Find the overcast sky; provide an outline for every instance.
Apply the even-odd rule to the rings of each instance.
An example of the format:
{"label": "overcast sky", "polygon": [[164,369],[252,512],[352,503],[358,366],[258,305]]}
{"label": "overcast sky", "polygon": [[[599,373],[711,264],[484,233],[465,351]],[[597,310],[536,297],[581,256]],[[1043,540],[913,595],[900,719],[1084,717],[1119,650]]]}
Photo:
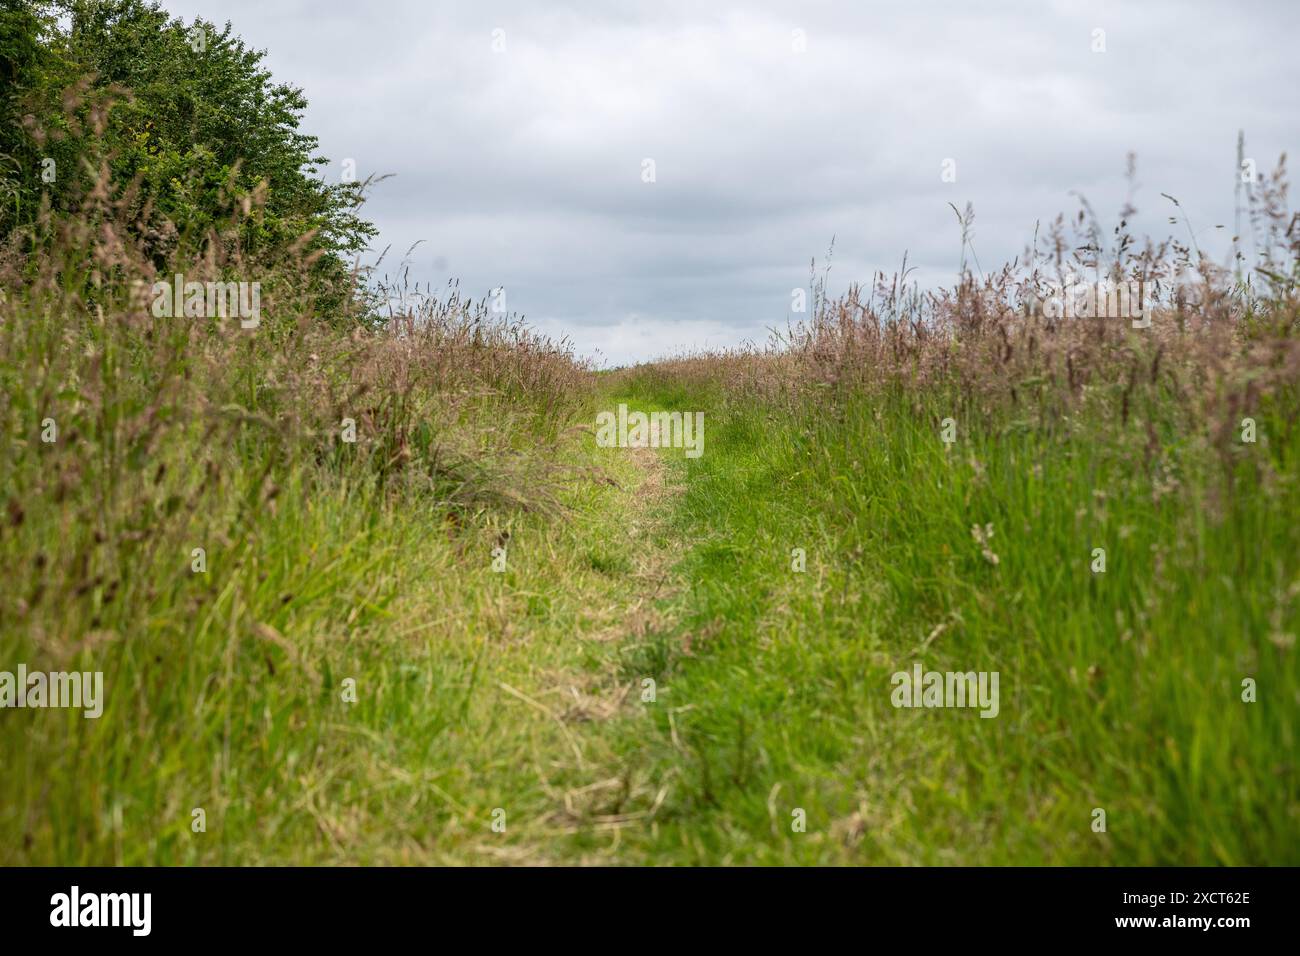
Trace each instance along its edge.
{"label": "overcast sky", "polygon": [[[1164,236],[1171,208],[1160,191],[1179,197],[1204,245],[1225,251],[1232,224],[1237,129],[1262,171],[1298,144],[1300,2],[930,2],[716,3],[663,0],[594,3],[385,0],[162,0],[172,14],[231,23],[249,45],[266,49],[275,78],[303,87],[310,103],[304,128],[318,137],[337,177],[344,158],[354,158],[358,175],[395,174],[375,188],[367,209],[394,268],[410,245],[410,277],[440,287],[452,276],[477,297],[504,286],[508,309],[611,365],[687,349],[759,341],[790,318],[791,289],[807,284],[810,258],[821,262],[834,236],[833,290],[898,266],[905,251],[925,284],[951,280],[960,261],[960,236],[950,203],[975,205],[974,249],[986,270],[1022,252],[1038,221],[1078,209],[1072,190],[1085,194],[1110,226],[1125,197],[1125,155],[1137,152],[1139,224]],[[955,160],[956,182],[942,178],[947,159]]]}

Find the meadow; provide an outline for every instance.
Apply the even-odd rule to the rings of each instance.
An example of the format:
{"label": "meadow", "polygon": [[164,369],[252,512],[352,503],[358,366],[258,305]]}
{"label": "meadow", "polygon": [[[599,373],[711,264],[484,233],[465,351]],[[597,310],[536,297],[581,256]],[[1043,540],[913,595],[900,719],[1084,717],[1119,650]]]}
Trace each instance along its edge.
{"label": "meadow", "polygon": [[[146,92],[81,84],[65,97],[46,65],[32,96],[56,90],[23,135],[81,153],[78,173],[14,206],[0,263],[0,670],[103,672],[102,715],[52,708],[0,708],[0,864],[901,864],[1266,865],[1300,863],[1297,630],[1300,626],[1300,224],[1287,208],[1284,165],[1249,192],[1252,260],[1217,266],[1175,239],[1143,246],[1084,217],[1063,219],[1028,259],[989,275],[963,269],[948,290],[918,289],[904,272],[834,295],[813,275],[809,311],[764,347],[687,355],[606,371],[456,288],[414,290],[347,255],[362,228],[359,189],[310,194],[233,159],[217,174],[169,151],[161,121],[130,163]],[[1159,289],[1146,325],[1120,317],[1065,317],[1041,308],[1067,270]],[[999,675],[996,717],[970,707],[896,707],[895,676],[915,670]],[[258,281],[259,321],[151,308],[156,284],[179,273],[198,282]],[[597,441],[617,408],[703,417],[698,452]],[[189,66],[161,55],[151,83]],[[178,169],[205,172],[178,199]]]}

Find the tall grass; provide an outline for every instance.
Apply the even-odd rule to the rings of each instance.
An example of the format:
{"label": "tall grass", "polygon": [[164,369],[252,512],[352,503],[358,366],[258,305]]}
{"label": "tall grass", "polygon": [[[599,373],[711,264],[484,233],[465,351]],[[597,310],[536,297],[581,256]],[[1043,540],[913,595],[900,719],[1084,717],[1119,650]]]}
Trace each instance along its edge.
{"label": "tall grass", "polygon": [[[397,732],[392,748],[434,748],[439,728],[483,713],[462,687],[452,713],[447,688],[473,683],[483,651],[471,637],[499,632],[516,601],[490,568],[492,547],[566,514],[584,456],[560,458],[590,397],[591,373],[569,350],[456,293],[379,311],[390,291],[359,276],[341,311],[322,315],[301,261],[252,259],[241,254],[237,228],[251,210],[232,202],[230,232],[180,240],[161,264],[132,216],[131,188],[116,189],[106,167],[74,217],[49,215],[13,239],[0,264],[0,500],[0,659],[5,669],[104,671],[107,709],[98,721],[61,711],[5,710],[0,752],[0,861],[47,863],[317,860],[339,853],[353,824],[326,822],[380,781],[366,737]],[[261,325],[246,331],[236,319],[155,316],[151,285],[177,273],[189,281],[236,279],[262,283]],[[204,808],[216,837],[201,841],[191,828],[194,808]],[[359,684],[355,710],[340,702],[345,677]],[[457,636],[445,654],[424,656],[448,628]]]}
{"label": "tall grass", "polygon": [[[0,749],[0,863],[570,862],[755,863],[1295,863],[1299,858],[1295,633],[1300,625],[1298,224],[1286,207],[1282,170],[1250,192],[1254,261],[1219,267],[1179,240],[1143,245],[1089,215],[1057,223],[1019,263],[931,295],[900,275],[831,299],[818,281],[812,316],[763,350],[702,354],[597,376],[572,351],[448,287],[437,296],[356,269],[342,295],[309,279],[310,254],[249,255],[239,232],[257,210],[232,197],[229,228],[158,242],[106,167],[73,216],[44,215],[0,253],[0,667],[105,672],[105,713],[5,709]],[[591,415],[616,403],[706,412],[705,455],[663,463],[593,442]],[[1159,290],[1152,322],[1049,319],[1039,305],[1069,268],[1095,278],[1137,279]],[[1000,714],[893,708],[890,676],[919,661],[927,670],[1000,672]],[[261,281],[262,323],[152,314],[150,286],[179,272],[188,280]]]}
{"label": "tall grass", "polygon": [[[701,862],[1216,864],[1295,863],[1300,857],[1300,783],[1295,762],[1300,676],[1294,641],[1300,622],[1300,464],[1295,423],[1300,419],[1300,303],[1296,287],[1300,226],[1281,202],[1286,190],[1281,172],[1254,193],[1260,269],[1236,277],[1176,242],[1137,248],[1121,237],[1108,259],[1087,216],[1076,244],[1060,229],[1020,266],[931,295],[909,286],[905,274],[831,300],[815,285],[816,313],[768,349],[693,356],[627,371],[619,384],[636,401],[706,408],[708,454],[679,464],[686,493],[675,531],[693,546],[683,563],[678,628],[658,634],[657,677],[671,688],[672,707],[655,712],[658,733],[628,733],[624,758],[678,787],[638,846],[649,858]],[[1122,319],[1047,319],[1039,308],[1047,278],[1068,269],[1161,283],[1162,294],[1149,329]],[[1001,714],[992,720],[968,711],[895,709],[890,676],[920,661],[927,670],[1000,672]],[[795,570],[794,548],[807,552],[807,571]],[[794,812],[806,813],[806,833],[792,831]]]}

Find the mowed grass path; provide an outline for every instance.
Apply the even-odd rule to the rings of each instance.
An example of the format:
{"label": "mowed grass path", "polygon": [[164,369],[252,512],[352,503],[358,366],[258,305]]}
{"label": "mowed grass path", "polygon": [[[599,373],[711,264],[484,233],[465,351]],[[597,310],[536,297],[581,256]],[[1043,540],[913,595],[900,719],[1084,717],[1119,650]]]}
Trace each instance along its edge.
{"label": "mowed grass path", "polygon": [[[679,450],[597,449],[592,433],[573,434],[563,519],[536,514],[461,527],[436,508],[371,500],[364,489],[340,486],[332,496],[285,487],[261,538],[212,549],[210,575],[120,640],[84,652],[106,671],[107,707],[99,722],[52,712],[7,712],[1,838],[3,863],[772,864],[1227,864],[1300,862],[1300,813],[1295,766],[1297,574],[1296,483],[1271,496],[1244,494],[1212,510],[1194,472],[1184,471],[1182,493],[1153,505],[1098,442],[975,434],[948,448],[912,404],[783,416],[648,378],[619,383],[595,405],[706,412],[704,456],[688,461]],[[895,709],[890,676],[920,661],[927,670],[1000,672],[999,716],[984,720],[972,709]],[[1109,549],[1105,574],[1089,569],[1095,546]],[[1241,700],[1245,677],[1258,682],[1257,702]],[[493,548],[505,545],[506,570],[492,570]]]}

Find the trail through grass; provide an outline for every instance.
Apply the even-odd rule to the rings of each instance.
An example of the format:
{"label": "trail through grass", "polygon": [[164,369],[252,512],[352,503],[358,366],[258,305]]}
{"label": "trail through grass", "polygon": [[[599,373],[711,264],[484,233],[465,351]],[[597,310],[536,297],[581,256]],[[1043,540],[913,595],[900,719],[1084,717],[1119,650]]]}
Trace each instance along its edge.
{"label": "trail through grass", "polygon": [[[1241,496],[1214,513],[1194,472],[1182,472],[1185,493],[1153,508],[1099,444],[972,435],[964,447],[946,448],[914,407],[852,406],[788,417],[654,377],[608,384],[596,404],[706,410],[705,454],[691,461],[679,450],[599,449],[588,430],[566,432],[561,450],[574,474],[559,497],[563,510],[461,520],[442,506],[339,482],[330,493],[283,486],[251,536],[211,547],[209,574],[184,576],[138,620],[102,619],[99,633],[58,660],[106,670],[107,708],[99,721],[30,710],[8,713],[0,833],[4,863],[617,863],[621,864],[824,863],[1276,863],[1300,859],[1294,733],[1297,675],[1290,643],[1298,572],[1294,484],[1277,497]],[[891,676],[920,662],[928,669],[1001,673],[1000,712],[990,720],[969,709],[900,710],[891,704]],[[1089,572],[1092,545],[1111,547],[1106,575]],[[41,660],[49,649],[9,642],[10,658]],[[1260,701],[1242,703],[1242,677],[1258,680]]]}

